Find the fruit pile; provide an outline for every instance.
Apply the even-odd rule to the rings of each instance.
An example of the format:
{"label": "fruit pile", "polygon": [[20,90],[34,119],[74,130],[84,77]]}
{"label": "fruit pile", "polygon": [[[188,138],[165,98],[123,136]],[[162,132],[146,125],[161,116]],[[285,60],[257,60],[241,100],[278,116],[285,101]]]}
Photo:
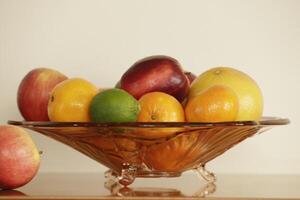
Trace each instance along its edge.
{"label": "fruit pile", "polygon": [[[88,81],[81,78],[69,78],[57,71],[46,68],[40,68],[30,71],[23,79],[18,89],[17,103],[20,111],[25,120],[32,121],[77,122],[203,122],[249,121],[259,120],[262,115],[263,105],[263,100],[261,92],[254,80],[244,73],[232,68],[224,67],[213,68],[201,74],[197,77],[192,73],[184,71],[179,62],[173,58],[166,56],[151,56],[143,59],[133,64],[122,76],[114,88],[106,89],[100,89]],[[29,182],[35,175],[39,169],[40,161],[39,152],[27,132],[21,128],[4,124],[0,129],[0,163],[6,163],[0,166],[0,189],[11,189],[19,187]],[[194,134],[176,137],[166,143],[157,144],[150,147],[145,154],[145,163],[157,170],[168,171],[175,171],[194,160],[196,155],[186,157],[178,164],[178,160],[182,158],[195,142]],[[151,129],[138,134],[152,137]],[[130,148],[129,141],[117,140],[122,142],[126,148]],[[162,131],[158,134],[166,134]]]}
{"label": "fruit pile", "polygon": [[131,66],[122,76],[114,88],[106,89],[100,89],[88,81],[81,78],[69,78],[55,70],[43,68],[34,69],[26,75],[19,86],[18,95],[18,107],[25,120],[30,121],[78,122],[196,122],[254,121],[259,120],[262,115],[263,105],[263,100],[261,92],[254,80],[244,73],[233,68],[223,67],[212,68],[196,77],[193,73],[185,72],[177,60],[167,56],[151,56],[138,61]]}

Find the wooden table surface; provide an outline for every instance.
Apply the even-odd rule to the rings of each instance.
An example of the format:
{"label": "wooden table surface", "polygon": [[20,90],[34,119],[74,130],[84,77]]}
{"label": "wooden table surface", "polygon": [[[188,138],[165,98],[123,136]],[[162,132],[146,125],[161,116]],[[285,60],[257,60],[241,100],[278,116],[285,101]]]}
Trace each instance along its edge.
{"label": "wooden table surface", "polygon": [[[151,179],[139,178],[128,188],[122,188],[116,187],[108,189],[104,185],[105,180],[103,173],[39,173],[32,182],[14,191],[0,191],[0,199],[91,199],[196,199],[203,197],[210,199],[256,199],[260,198],[269,199],[300,199],[300,175],[217,175],[217,181],[215,185],[208,185],[195,174],[190,171],[177,178],[161,178]],[[211,190],[212,194],[206,194],[205,189]]]}

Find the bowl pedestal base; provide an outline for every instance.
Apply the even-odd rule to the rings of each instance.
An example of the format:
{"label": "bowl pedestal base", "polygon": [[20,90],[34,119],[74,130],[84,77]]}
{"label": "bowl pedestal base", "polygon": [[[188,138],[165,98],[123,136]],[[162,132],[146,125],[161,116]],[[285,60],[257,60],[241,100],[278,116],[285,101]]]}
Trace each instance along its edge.
{"label": "bowl pedestal base", "polygon": [[[161,177],[166,178],[180,177],[182,173],[178,172],[162,172],[148,171],[150,172],[144,171],[138,171],[137,168],[131,165],[125,165],[120,174],[110,169],[105,172],[105,187],[110,190],[113,195],[120,196],[127,196],[127,195],[135,192],[134,187],[133,189],[128,187],[127,186],[133,183],[136,178],[157,178]],[[211,172],[206,169],[204,165],[200,165],[200,166],[194,169],[194,170],[200,178],[204,179],[206,184],[205,184],[196,192],[195,192],[193,196],[200,197],[204,197],[212,193],[216,190],[216,184],[215,186],[216,179],[215,175]],[[152,193],[158,191],[153,188],[152,189],[146,189]]]}

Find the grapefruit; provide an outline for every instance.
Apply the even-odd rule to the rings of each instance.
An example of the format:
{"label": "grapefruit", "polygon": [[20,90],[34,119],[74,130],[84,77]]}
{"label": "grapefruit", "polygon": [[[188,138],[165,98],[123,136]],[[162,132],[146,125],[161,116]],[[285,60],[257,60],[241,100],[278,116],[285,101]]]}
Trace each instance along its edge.
{"label": "grapefruit", "polygon": [[260,119],[262,115],[263,111],[263,96],[261,91],[259,87],[255,81],[251,77],[244,73],[240,71],[233,68],[227,67],[217,67],[209,70],[203,73],[194,80],[191,86],[189,94],[189,99],[193,98],[209,88],[216,85],[222,85],[231,88],[236,94],[238,98],[239,104],[239,110],[235,121],[255,121]]}

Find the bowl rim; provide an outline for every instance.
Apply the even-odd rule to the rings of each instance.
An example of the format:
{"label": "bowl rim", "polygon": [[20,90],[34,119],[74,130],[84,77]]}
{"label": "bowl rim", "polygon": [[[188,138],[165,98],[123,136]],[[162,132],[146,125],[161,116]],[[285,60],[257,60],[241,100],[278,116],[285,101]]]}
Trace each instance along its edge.
{"label": "bowl rim", "polygon": [[11,125],[23,126],[28,127],[123,127],[142,128],[151,127],[155,128],[180,127],[209,127],[232,126],[267,126],[286,125],[290,123],[290,121],[288,118],[284,118],[264,116],[258,121],[239,121],[217,122],[213,122],[215,123],[209,122],[117,122],[119,123],[113,122],[106,123],[90,122],[61,122],[39,121],[21,121],[9,120],[7,123]]}

